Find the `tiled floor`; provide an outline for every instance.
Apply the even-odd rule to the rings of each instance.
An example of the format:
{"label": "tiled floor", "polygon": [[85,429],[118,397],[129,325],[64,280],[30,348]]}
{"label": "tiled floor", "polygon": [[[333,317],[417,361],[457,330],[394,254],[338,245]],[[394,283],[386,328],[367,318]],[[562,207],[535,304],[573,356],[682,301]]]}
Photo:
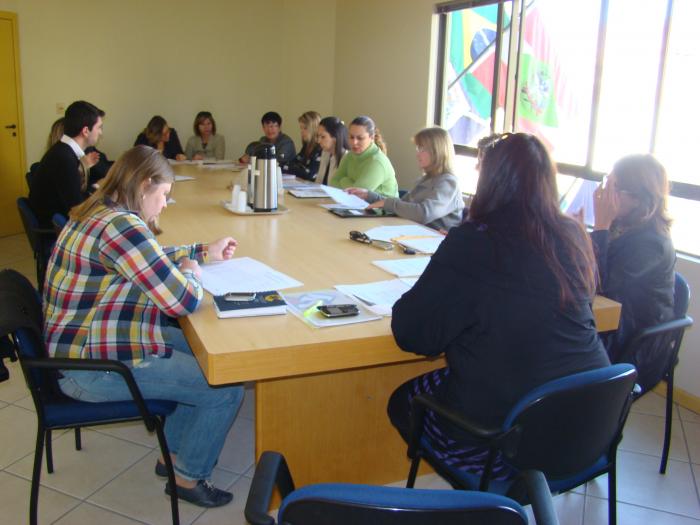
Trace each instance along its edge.
{"label": "tiled floor", "polygon": [[[40,523],[120,525],[143,523],[158,524],[170,522],[169,502],[163,491],[164,483],[154,476],[153,467],[158,453],[155,437],[147,434],[141,424],[122,424],[84,430],[83,451],[75,451],[72,433],[54,433],[54,474],[43,472],[39,509]],[[622,525],[642,524],[665,525],[700,525],[700,416],[681,407],[675,410],[670,462],[666,476],[657,474],[663,434],[664,399],[651,392],[633,406],[618,454],[618,522]],[[18,365],[9,364],[10,380],[0,384],[0,506],[3,525],[26,524],[28,517],[28,503],[36,424],[33,406]],[[215,484],[235,492],[234,503],[219,509],[204,510],[186,503],[180,505],[181,523],[234,525],[246,523],[242,512],[251,479],[254,459],[254,390],[248,384],[242,409],[230,433],[214,474]],[[554,498],[561,525],[595,525],[607,523],[607,480],[602,477],[586,486]],[[33,279],[34,267],[24,236],[0,237],[0,268],[12,267]],[[447,485],[436,476],[425,476],[418,479],[417,486],[445,489]]]}

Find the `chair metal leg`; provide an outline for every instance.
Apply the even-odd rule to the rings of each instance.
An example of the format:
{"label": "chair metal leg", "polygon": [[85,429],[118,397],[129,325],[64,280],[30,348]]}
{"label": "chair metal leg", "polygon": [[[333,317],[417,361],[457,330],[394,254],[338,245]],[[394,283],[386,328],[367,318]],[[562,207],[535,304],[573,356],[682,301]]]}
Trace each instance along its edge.
{"label": "chair metal leg", "polygon": [[616,525],[616,459],[614,457],[609,471],[608,472],[608,496],[609,518],[609,525]]}
{"label": "chair metal leg", "polygon": [[37,430],[37,434],[31,486],[30,499],[30,506],[29,513],[30,517],[29,521],[30,525],[37,525],[38,519],[38,496],[40,484],[41,469],[45,435],[45,430],[40,421]]}
{"label": "chair metal leg", "polygon": [[408,477],[406,484],[406,488],[414,488],[416,478],[419,465],[421,459],[420,452],[416,452],[411,464]]}
{"label": "chair metal leg", "polygon": [[172,519],[173,525],[179,525],[179,512],[177,491],[175,488],[176,485],[173,465],[166,439],[163,431],[164,423],[161,419],[155,418],[156,422],[155,427],[156,433],[166,468],[168,472],[168,483],[172,489],[170,498]]}
{"label": "chair metal leg", "polygon": [[660,474],[665,474],[670,450],[670,446],[673,415],[673,394],[674,372],[672,367],[666,378],[667,385],[666,402],[665,427],[664,442],[662,452],[662,456],[659,471]]}
{"label": "chair metal leg", "polygon": [[82,449],[81,434],[80,428],[76,426],[75,431],[75,447],[78,451]]}
{"label": "chair metal leg", "polygon": [[52,447],[52,431],[48,428],[45,433],[46,437],[45,439],[46,457],[47,472],[50,474],[54,472],[53,462]]}

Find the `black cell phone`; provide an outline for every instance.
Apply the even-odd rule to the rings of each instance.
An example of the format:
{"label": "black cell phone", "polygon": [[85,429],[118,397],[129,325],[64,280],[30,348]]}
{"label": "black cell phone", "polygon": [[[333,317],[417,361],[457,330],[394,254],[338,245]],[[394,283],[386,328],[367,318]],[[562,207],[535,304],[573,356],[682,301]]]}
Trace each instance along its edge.
{"label": "black cell phone", "polygon": [[350,316],[354,316],[359,314],[359,310],[355,304],[342,304],[338,305],[325,305],[317,307],[318,311],[324,316],[329,318],[333,318]]}
{"label": "black cell phone", "polygon": [[256,296],[256,292],[232,292],[224,294],[224,301],[251,301],[255,300]]}

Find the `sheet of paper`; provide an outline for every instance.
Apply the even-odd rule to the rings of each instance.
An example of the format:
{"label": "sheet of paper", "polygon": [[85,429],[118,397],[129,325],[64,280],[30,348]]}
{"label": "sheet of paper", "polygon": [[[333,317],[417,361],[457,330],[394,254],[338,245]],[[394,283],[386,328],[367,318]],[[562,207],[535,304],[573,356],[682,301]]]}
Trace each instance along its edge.
{"label": "sheet of paper", "polygon": [[234,162],[222,163],[224,162],[210,163],[205,162],[201,167],[204,169],[216,170],[239,171],[243,169],[243,165]]}
{"label": "sheet of paper", "polygon": [[372,261],[373,264],[386,271],[398,277],[420,276],[427,266],[430,261],[430,257],[407,257],[409,258],[395,259],[389,259]]}
{"label": "sheet of paper", "polygon": [[182,181],[195,180],[195,177],[183,175],[175,175],[175,181],[177,182]]}
{"label": "sheet of paper", "polygon": [[400,279],[394,279],[363,284],[347,285],[337,285],[334,287],[347,295],[352,295],[365,302],[371,310],[378,314],[387,315],[391,315],[391,309],[394,303],[406,292],[412,287]]}
{"label": "sheet of paper", "polygon": [[196,165],[200,163],[200,161],[188,160],[181,160],[167,159],[170,165]]}
{"label": "sheet of paper", "polygon": [[258,292],[272,290],[278,290],[302,286],[302,283],[250,257],[240,257],[226,261],[202,265],[202,279],[204,288],[213,295],[221,295],[231,292]]}
{"label": "sheet of paper", "polygon": [[388,241],[401,237],[435,237],[441,239],[445,237],[435,230],[416,224],[409,224],[407,225],[385,226],[376,227],[366,231],[364,233],[368,235],[370,238]]}
{"label": "sheet of paper", "polygon": [[[328,289],[308,292],[287,293],[283,295],[290,312],[303,321],[315,327],[325,327],[366,322],[380,319],[381,315],[374,314],[366,307],[358,301],[349,297],[337,290]],[[327,318],[317,311],[316,306],[332,304],[357,304],[359,315],[337,318]]]}
{"label": "sheet of paper", "polygon": [[402,245],[415,251],[426,254],[434,254],[445,237],[439,236],[441,237],[412,238],[405,239],[397,241]]}
{"label": "sheet of paper", "polygon": [[321,185],[321,186],[330,198],[339,204],[352,208],[359,209],[363,209],[368,206],[369,203],[358,197],[345,192],[344,190],[325,185]]}
{"label": "sheet of paper", "polygon": [[288,190],[290,194],[298,198],[328,198],[327,193],[321,188],[317,186],[313,186],[308,188],[297,188]]}

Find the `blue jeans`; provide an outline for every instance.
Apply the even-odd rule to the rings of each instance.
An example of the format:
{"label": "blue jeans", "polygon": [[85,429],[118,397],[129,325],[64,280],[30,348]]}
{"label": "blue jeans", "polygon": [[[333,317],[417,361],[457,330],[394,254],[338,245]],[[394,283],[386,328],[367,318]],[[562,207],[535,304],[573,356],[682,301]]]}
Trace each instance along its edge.
{"label": "blue jeans", "polygon": [[[131,369],[136,382],[144,398],[176,401],[178,405],[174,412],[166,418],[165,433],[170,451],[177,455],[175,469],[178,475],[189,480],[209,479],[241,404],[244,392],[243,386],[212,387],[207,383],[181,330],[172,327],[167,329],[166,336],[175,349],[170,358],[148,357]],[[76,371],[63,371],[64,378],[60,380],[60,388],[66,395],[82,401],[97,402],[128,400],[132,399],[125,382],[120,375],[108,372]]]}

